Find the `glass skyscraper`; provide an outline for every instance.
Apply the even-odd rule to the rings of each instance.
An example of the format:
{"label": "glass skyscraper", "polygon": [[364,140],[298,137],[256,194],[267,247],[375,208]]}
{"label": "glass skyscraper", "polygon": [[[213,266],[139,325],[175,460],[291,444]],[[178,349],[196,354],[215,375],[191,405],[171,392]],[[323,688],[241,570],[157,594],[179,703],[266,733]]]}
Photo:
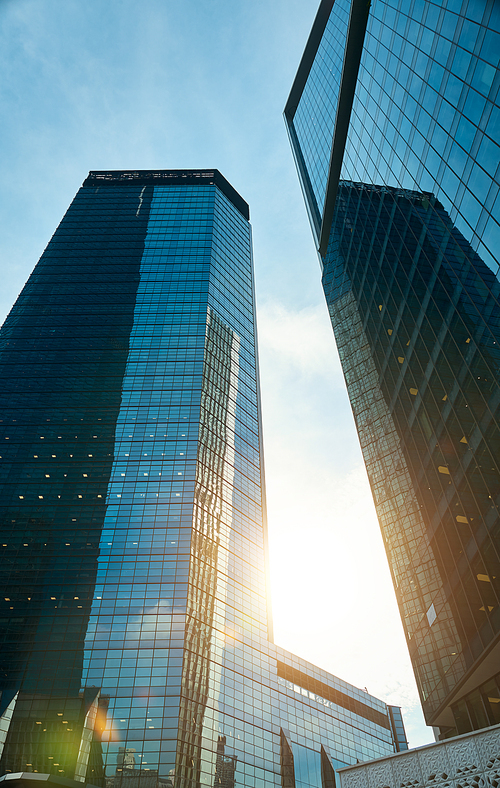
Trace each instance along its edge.
{"label": "glass skyscraper", "polygon": [[407,748],[400,711],[273,645],[266,589],[266,534],[249,207],[217,170],[92,172],[84,182],[7,319],[0,336],[1,465],[1,530],[0,771],[21,780],[43,775],[110,788],[165,788],[293,786],[332,788],[335,768]]}
{"label": "glass skyscraper", "polygon": [[374,0],[370,6],[360,0],[322,0],[284,114],[322,266],[324,288],[387,553],[414,670],[427,722],[440,728],[443,738],[500,722],[500,406],[499,167],[500,5],[492,0]]}

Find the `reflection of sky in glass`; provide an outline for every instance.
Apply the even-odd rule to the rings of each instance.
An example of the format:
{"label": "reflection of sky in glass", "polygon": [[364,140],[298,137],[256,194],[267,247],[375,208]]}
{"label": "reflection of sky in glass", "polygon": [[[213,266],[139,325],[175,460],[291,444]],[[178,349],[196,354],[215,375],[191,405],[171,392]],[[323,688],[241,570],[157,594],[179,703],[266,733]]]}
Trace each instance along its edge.
{"label": "reflection of sky in glass", "polygon": [[[500,113],[495,104],[499,82],[497,71],[500,36],[492,30],[484,30],[475,20],[480,19],[485,3],[469,5],[470,19],[464,19],[450,10],[441,10],[432,4],[398,4],[398,10],[379,0],[372,5],[351,120],[351,126],[341,177],[346,180],[401,186],[405,188],[433,192],[440,199],[455,225],[494,272],[498,272],[496,253],[500,239],[497,167],[500,159],[500,150],[496,142],[500,129]],[[413,7],[413,16],[406,16]]]}
{"label": "reflection of sky in glass", "polygon": [[[110,698],[104,748],[108,775],[114,775],[127,748],[128,768],[170,771],[158,762],[159,745],[147,731],[157,731],[176,748],[184,647],[199,652],[191,666],[216,689],[221,687],[221,666],[210,660],[212,647],[220,648],[220,635],[199,636],[197,627],[186,628],[188,581],[209,591],[202,599],[194,596],[195,615],[205,616],[203,627],[268,637],[261,515],[260,468],[249,224],[215,188],[156,187],[152,198],[116,434],[115,455],[108,491],[107,511],[101,543],[98,581],[88,633],[85,683],[99,686]],[[191,528],[201,528],[205,509],[207,521],[216,522],[216,531],[195,536]],[[231,357],[224,404],[218,392],[225,378],[228,352]],[[208,697],[201,690],[193,708],[204,708]],[[201,502],[193,521],[195,486]],[[203,723],[205,737],[209,737],[214,720]],[[205,567],[216,558],[215,572],[207,576]],[[209,756],[209,771],[215,768],[214,756]],[[227,351],[226,333],[235,348]],[[231,424],[231,440],[228,433],[224,423]],[[217,553],[209,547],[217,540]],[[237,335],[224,321],[236,327]]]}
{"label": "reflection of sky in glass", "polygon": [[[115,441],[115,456],[108,490],[107,509],[100,549],[98,580],[87,638],[88,671],[82,682],[102,687],[102,692],[111,696],[108,715],[107,774],[114,775],[120,746],[135,750],[133,768],[158,769],[159,741],[144,742],[145,731],[163,730],[168,740],[168,719],[172,719],[171,738],[176,740],[179,699],[184,636],[192,508],[193,502],[206,317],[210,246],[204,242],[212,232],[214,190],[206,188],[155,187],[141,267]],[[196,254],[190,281],[185,279],[186,253],[181,234],[190,234],[190,254]],[[179,223],[188,209],[196,213],[196,221]],[[178,239],[175,259],[172,254],[172,238]]]}
{"label": "reflection of sky in glass", "polygon": [[295,779],[296,788],[322,788],[321,767],[321,757],[319,753],[294,743],[292,747],[294,761]]}
{"label": "reflection of sky in glass", "polygon": [[349,0],[337,0],[334,5],[293,121],[313,190],[319,212],[323,209],[335,118],[349,14],[350,4]]}
{"label": "reflection of sky in glass", "polygon": [[[455,225],[492,270],[498,274],[497,250],[500,242],[499,160],[500,110],[498,106],[500,34],[477,23],[486,12],[491,27],[499,29],[498,6],[491,8],[483,1],[469,5],[466,18],[430,3],[409,4],[396,0],[392,3],[376,0],[371,8],[341,176],[345,180],[433,192],[443,204]],[[323,205],[340,79],[348,6],[335,3],[294,119],[294,125],[319,209]]]}

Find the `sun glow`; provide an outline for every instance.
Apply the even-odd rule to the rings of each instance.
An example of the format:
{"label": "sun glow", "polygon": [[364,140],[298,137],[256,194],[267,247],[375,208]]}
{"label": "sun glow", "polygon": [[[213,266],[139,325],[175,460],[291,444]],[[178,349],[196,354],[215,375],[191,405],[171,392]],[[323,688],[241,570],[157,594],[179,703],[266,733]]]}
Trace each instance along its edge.
{"label": "sun glow", "polygon": [[403,706],[419,715],[419,731],[413,738],[413,746],[432,740],[430,729],[422,728],[417,693],[382,540],[326,308],[318,307],[294,313],[272,304],[260,309],[259,320],[270,555],[270,580],[275,642],[390,703]]}

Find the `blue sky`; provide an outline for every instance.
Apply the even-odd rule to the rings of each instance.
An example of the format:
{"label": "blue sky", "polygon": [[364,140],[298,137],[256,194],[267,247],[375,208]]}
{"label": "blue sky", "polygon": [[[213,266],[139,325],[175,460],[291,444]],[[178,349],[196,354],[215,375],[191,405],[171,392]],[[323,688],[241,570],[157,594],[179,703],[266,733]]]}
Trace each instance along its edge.
{"label": "blue sky", "polygon": [[250,204],[254,241],[260,343],[265,447],[276,640],[282,645],[389,702],[403,706],[411,747],[434,740],[423,724],[390,579],[320,283],[320,271],[281,114],[318,6],[318,0],[141,0],[0,0],[1,122],[2,134],[0,205],[3,229],[0,240],[3,280],[0,308],[2,321],[89,169],[217,167]]}

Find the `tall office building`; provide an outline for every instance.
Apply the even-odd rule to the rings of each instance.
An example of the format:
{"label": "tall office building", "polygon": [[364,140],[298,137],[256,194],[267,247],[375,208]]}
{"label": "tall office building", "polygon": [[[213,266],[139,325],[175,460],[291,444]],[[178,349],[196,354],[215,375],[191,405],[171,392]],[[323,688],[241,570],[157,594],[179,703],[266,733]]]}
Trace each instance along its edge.
{"label": "tall office building", "polygon": [[8,317],[1,334],[1,561],[0,736],[1,771],[24,783],[43,774],[109,788],[182,788],[248,786],[333,786],[333,768],[407,748],[399,711],[272,644],[266,589],[266,540],[249,206],[217,171],[93,172],[87,177]]}
{"label": "tall office building", "polygon": [[360,0],[322,0],[284,113],[323,270],[323,284],[381,527],[414,670],[427,722],[440,728],[443,738],[500,722],[500,484],[499,379],[500,315],[498,271],[499,219],[499,106],[500,5],[492,0],[407,0],[376,0],[370,5]]}

